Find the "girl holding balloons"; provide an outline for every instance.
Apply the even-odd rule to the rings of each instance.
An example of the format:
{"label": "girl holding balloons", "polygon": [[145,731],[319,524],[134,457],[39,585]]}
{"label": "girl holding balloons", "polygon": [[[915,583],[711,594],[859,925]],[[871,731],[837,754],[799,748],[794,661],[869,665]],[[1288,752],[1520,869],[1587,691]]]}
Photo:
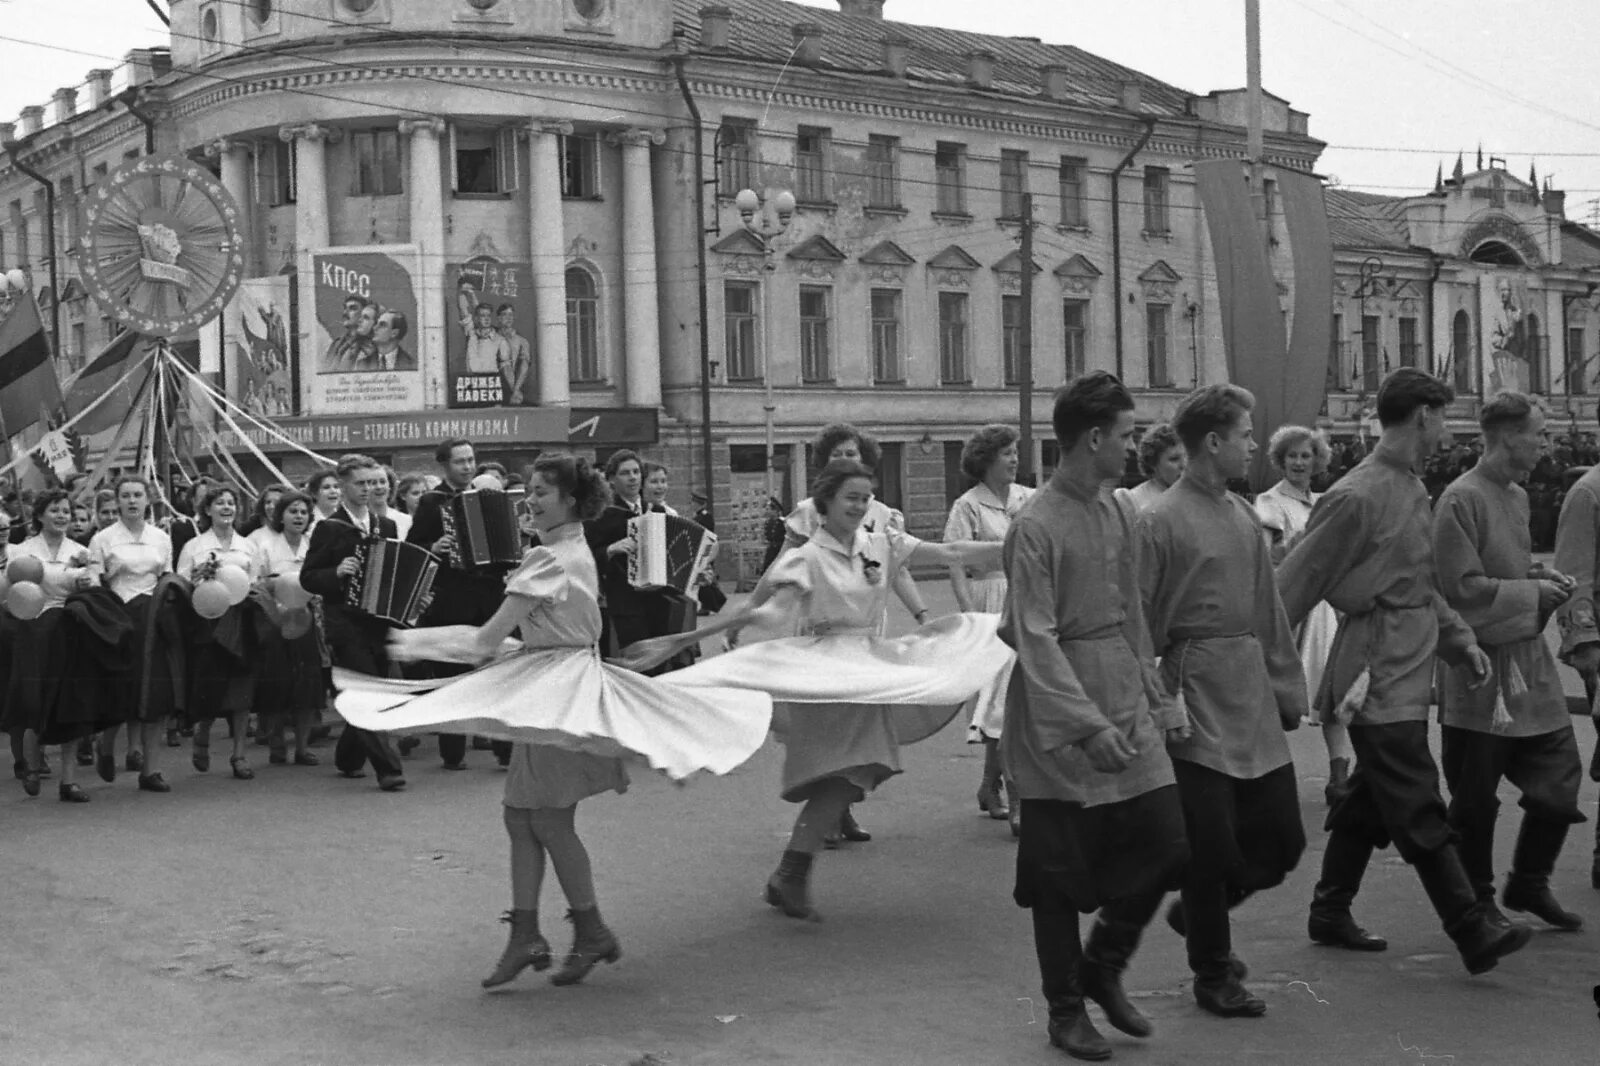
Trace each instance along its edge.
{"label": "girl holding balloons", "polygon": [[[156,598],[162,577],[172,571],[172,543],[167,533],[149,521],[150,485],[142,476],[127,474],[117,479],[113,488],[119,518],[92,536],[89,547],[89,571],[119,598],[135,631],[133,663],[121,691],[125,700],[118,719],[127,723],[129,738],[128,768],[139,770],[139,789],[163,794],[172,790],[155,766],[166,719],[174,709],[181,672],[175,668],[173,642],[160,614],[165,609]],[[102,734],[97,759],[97,771],[107,783],[115,779],[114,743],[117,730],[115,725]]]}
{"label": "girl holding balloons", "polygon": [[257,705],[264,720],[269,722],[270,761],[275,765],[289,762],[285,741],[285,723],[292,719],[295,735],[294,765],[317,766],[320,760],[307,749],[314,718],[325,702],[320,640],[311,607],[312,596],[301,588],[297,577],[306,557],[313,504],[307,495],[290,491],[278,499],[257,542],[276,606],[277,625],[268,629],[263,644],[257,687]]}
{"label": "girl holding balloons", "polygon": [[249,602],[250,589],[265,575],[265,564],[256,545],[233,528],[238,512],[238,494],[230,485],[213,486],[196,501],[199,532],[183,546],[176,571],[193,582],[192,607],[201,620],[191,635],[188,710],[196,730],[192,744],[192,765],[200,773],[210,770],[210,731],[216,717],[226,717],[232,737],[230,764],[234,778],[246,781],[255,777],[246,757],[247,721],[254,704],[257,643],[255,638],[257,606]]}

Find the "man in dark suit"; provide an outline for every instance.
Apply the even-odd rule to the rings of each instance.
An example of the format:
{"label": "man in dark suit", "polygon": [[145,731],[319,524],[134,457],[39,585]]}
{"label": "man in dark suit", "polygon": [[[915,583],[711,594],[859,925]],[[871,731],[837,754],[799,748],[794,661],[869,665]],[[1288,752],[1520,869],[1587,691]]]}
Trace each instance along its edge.
{"label": "man in dark suit", "polygon": [[[432,601],[420,624],[427,626],[456,625],[482,626],[494,615],[504,597],[505,567],[466,568],[456,555],[456,543],[446,519],[454,498],[470,486],[477,468],[473,444],[462,437],[442,442],[435,451],[435,460],[440,466],[443,479],[438,489],[426,493],[419,502],[407,540],[434,552],[443,562],[434,580]],[[439,753],[446,770],[465,770],[466,736],[439,734]],[[465,672],[471,667],[444,663],[427,663],[432,677],[446,677]],[[502,766],[509,763],[511,744],[498,741],[492,746]]]}
{"label": "man in dark suit", "polygon": [[[337,468],[342,494],[341,505],[314,529],[300,577],[303,589],[323,597],[327,636],[334,664],[378,677],[387,676],[388,664],[386,649],[388,623],[345,604],[348,581],[360,571],[356,551],[361,542],[374,536],[397,540],[397,531],[392,519],[375,517],[367,508],[370,495],[377,482],[385,476],[378,462],[365,455],[342,455]],[[386,736],[345,725],[335,750],[335,765],[344,777],[364,777],[363,766],[370,760],[377,774],[380,789],[387,792],[402,790],[406,784],[400,759]]]}
{"label": "man in dark suit", "polygon": [[405,314],[397,310],[385,309],[376,314],[373,329],[373,346],[370,351],[363,351],[351,364],[349,370],[364,372],[397,371],[414,371],[418,368],[415,356],[404,348],[401,343],[409,333],[408,319]]}

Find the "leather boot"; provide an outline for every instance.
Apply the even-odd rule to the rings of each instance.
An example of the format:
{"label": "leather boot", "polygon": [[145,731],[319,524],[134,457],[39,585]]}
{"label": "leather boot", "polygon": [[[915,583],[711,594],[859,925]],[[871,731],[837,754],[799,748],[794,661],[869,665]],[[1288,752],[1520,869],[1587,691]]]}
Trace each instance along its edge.
{"label": "leather boot", "polygon": [[1114,921],[1101,917],[1096,921],[1084,950],[1079,976],[1082,995],[1098,1004],[1105,1012],[1108,1020],[1113,1027],[1132,1036],[1143,1038],[1151,1035],[1154,1029],[1148,1020],[1127,997],[1120,978],[1139,943],[1142,927],[1134,923]]}
{"label": "leather boot", "polygon": [[1335,830],[1328,835],[1320,877],[1315,887],[1308,922],[1308,935],[1315,943],[1361,951],[1381,951],[1387,948],[1387,940],[1369,933],[1354,921],[1349,909],[1358,892],[1373,849],[1368,841],[1349,833]]}
{"label": "leather boot", "polygon": [[[1187,938],[1187,922],[1181,898],[1174,900],[1165,913],[1165,920],[1169,927],[1181,937]],[[1229,954],[1229,970],[1237,980],[1242,981],[1248,979],[1249,972],[1247,964],[1235,954]],[[1249,894],[1246,894],[1232,905],[1242,901]]]}
{"label": "leather boot", "polygon": [[840,835],[846,842],[861,843],[872,841],[872,835],[861,827],[854,818],[852,807],[848,805],[840,818],[839,827]]}
{"label": "leather boot", "polygon": [[765,899],[769,905],[779,908],[789,917],[812,921],[820,921],[821,917],[809,903],[809,878],[814,856],[810,853],[791,849],[784,852],[779,866],[766,884]]}
{"label": "leather boot", "polygon": [[1102,1061],[1111,1057],[1111,1047],[1095,1027],[1085,1009],[1081,971],[1084,961],[1080,941],[1077,913],[1042,911],[1036,908],[1032,912],[1035,946],[1042,979],[1042,990],[1049,1008],[1048,1037],[1050,1043],[1075,1058],[1087,1061]]}
{"label": "leather boot", "polygon": [[1514,854],[1512,871],[1508,877],[1502,898],[1505,907],[1514,911],[1531,913],[1554,927],[1566,931],[1579,931],[1584,926],[1582,917],[1564,909],[1550,892],[1549,879],[1570,827],[1568,823],[1530,816],[1524,816]]}
{"label": "leather boot", "polygon": [[567,917],[574,924],[575,932],[574,942],[559,971],[551,977],[552,984],[563,986],[577,984],[600,962],[615,963],[621,956],[620,945],[613,933],[605,925],[596,906],[583,909],[569,910]]}
{"label": "leather boot", "polygon": [[1350,760],[1344,757],[1330,759],[1329,778],[1324,790],[1326,805],[1331,808],[1349,792]]}
{"label": "leather boot", "polygon": [[1528,929],[1518,926],[1502,926],[1493,922],[1477,899],[1454,846],[1446,845],[1434,851],[1422,854],[1413,860],[1413,865],[1447,933],[1454,942],[1469,973],[1477,975],[1493,969],[1500,958],[1525,947],[1532,935]]}
{"label": "leather boot", "polygon": [[982,781],[977,794],[977,801],[981,812],[996,820],[1008,820],[1010,812],[1002,793],[1002,773],[999,755],[998,740],[985,736],[983,740],[985,755]]}
{"label": "leather boot", "polygon": [[1497,924],[1509,926],[1511,921],[1496,907],[1493,866],[1493,847],[1498,805],[1497,801],[1492,809],[1462,821],[1456,827],[1459,838],[1455,847],[1475,896],[1484,909],[1485,917]]}
{"label": "leather boot", "polygon": [[1260,1017],[1266,1013],[1267,1003],[1250,993],[1238,979],[1225,969],[1220,976],[1196,976],[1193,989],[1195,1000],[1199,1006],[1209,1012],[1222,1017]]}
{"label": "leather boot", "polygon": [[493,972],[481,982],[483,988],[492,988],[509,982],[525,968],[531,966],[537,971],[543,971],[551,966],[550,946],[538,929],[538,910],[513,910],[505,913],[500,920],[511,925],[508,943]]}

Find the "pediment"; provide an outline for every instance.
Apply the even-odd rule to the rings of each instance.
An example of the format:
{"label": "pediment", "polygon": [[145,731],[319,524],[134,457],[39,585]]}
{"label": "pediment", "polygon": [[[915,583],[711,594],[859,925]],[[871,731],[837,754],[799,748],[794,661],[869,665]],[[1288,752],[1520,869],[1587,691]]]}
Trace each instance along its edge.
{"label": "pediment", "polygon": [[1138,276],[1138,280],[1150,284],[1172,284],[1181,280],[1181,276],[1169,265],[1163,260],[1158,260]]}
{"label": "pediment", "polygon": [[[993,265],[991,269],[1000,273],[1021,273],[1022,256],[1019,250],[1014,250]],[[1035,274],[1040,273],[1043,269],[1036,261],[1032,261],[1032,269]]]}
{"label": "pediment", "polygon": [[860,256],[860,261],[868,265],[889,266],[908,266],[915,263],[915,259],[892,241],[884,240]]}
{"label": "pediment", "polygon": [[837,247],[821,235],[814,235],[799,244],[787,253],[787,258],[798,260],[836,262],[843,262],[846,257]]}
{"label": "pediment", "polygon": [[1094,264],[1080,253],[1075,254],[1055,268],[1054,273],[1057,277],[1091,279],[1100,277],[1102,273]]}
{"label": "pediment", "polygon": [[746,229],[737,229],[712,246],[711,251],[722,254],[737,255],[752,255],[761,256],[765,255],[765,249],[760,239]]}
{"label": "pediment", "polygon": [[927,264],[930,269],[941,270],[977,270],[981,265],[977,260],[958,245],[951,245],[930,259]]}

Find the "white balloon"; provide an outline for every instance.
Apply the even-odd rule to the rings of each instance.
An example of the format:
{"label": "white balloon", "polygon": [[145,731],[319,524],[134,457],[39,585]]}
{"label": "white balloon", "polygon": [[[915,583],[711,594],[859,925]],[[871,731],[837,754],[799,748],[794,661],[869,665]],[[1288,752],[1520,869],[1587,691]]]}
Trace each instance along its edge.
{"label": "white balloon", "polygon": [[246,571],[234,564],[225,564],[218,567],[214,579],[222,584],[228,591],[228,600],[230,605],[237,605],[243,602],[248,596],[250,588],[250,578]]}
{"label": "white balloon", "polygon": [[22,270],[14,268],[5,274],[5,278],[11,288],[19,292],[26,290],[28,286],[27,278]]}

